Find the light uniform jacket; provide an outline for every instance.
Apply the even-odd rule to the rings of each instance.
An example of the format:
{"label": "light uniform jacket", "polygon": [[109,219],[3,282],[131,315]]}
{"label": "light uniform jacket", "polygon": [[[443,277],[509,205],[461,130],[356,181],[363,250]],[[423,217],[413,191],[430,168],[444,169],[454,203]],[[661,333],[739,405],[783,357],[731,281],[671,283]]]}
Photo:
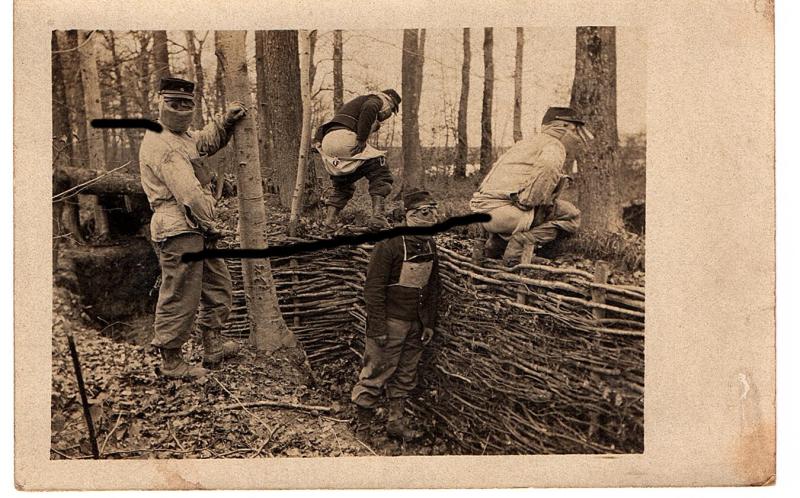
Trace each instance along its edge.
{"label": "light uniform jacket", "polygon": [[211,174],[200,159],[215,153],[229,141],[231,132],[225,129],[220,122],[212,120],[203,130],[176,134],[165,128],[161,133],[146,131],[140,150],[139,159],[142,186],[153,212],[150,227],[152,241],[162,241],[169,237],[190,232],[200,233],[215,227],[215,199],[210,188]]}
{"label": "light uniform jacket", "polygon": [[[550,205],[553,201],[553,193],[560,181],[565,175],[563,171],[567,151],[561,141],[545,132],[518,142],[497,160],[470,201],[470,208],[475,212],[488,212],[501,207],[515,205],[511,194],[516,194],[520,202],[532,208],[541,205]],[[529,227],[535,214],[533,209],[527,211],[522,211],[518,226],[521,230]]]}

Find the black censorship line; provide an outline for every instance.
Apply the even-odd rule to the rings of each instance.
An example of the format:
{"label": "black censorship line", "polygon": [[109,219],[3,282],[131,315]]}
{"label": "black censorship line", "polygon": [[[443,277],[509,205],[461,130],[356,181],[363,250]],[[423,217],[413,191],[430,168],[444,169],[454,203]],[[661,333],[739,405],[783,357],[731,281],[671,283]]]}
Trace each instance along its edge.
{"label": "black censorship line", "polygon": [[92,127],[97,128],[142,128],[159,133],[163,131],[163,127],[160,123],[147,119],[93,119],[90,123]]}
{"label": "black censorship line", "polygon": [[279,246],[273,246],[266,249],[211,249],[193,253],[186,253],[181,257],[184,262],[199,261],[206,258],[259,258],[284,257],[304,253],[350,245],[358,245],[366,243],[372,243],[402,235],[432,235],[449,230],[454,227],[478,223],[484,223],[491,220],[491,215],[484,213],[476,213],[468,215],[453,217],[429,227],[414,227],[402,226],[376,232],[354,235],[341,236],[325,240],[302,242]]}

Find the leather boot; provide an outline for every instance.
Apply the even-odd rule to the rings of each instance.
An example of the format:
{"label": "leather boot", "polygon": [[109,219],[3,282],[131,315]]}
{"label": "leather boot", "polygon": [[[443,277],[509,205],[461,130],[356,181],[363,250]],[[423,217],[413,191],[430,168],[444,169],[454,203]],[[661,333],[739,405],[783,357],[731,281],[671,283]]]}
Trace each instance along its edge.
{"label": "leather boot", "polygon": [[182,357],[180,348],[168,349],[164,348],[160,348],[160,352],[162,357],[162,364],[157,370],[159,375],[170,378],[199,378],[204,376],[208,373],[206,369],[188,364]]}
{"label": "leather boot", "polygon": [[231,341],[223,341],[218,331],[210,330],[203,330],[202,334],[204,350],[203,366],[210,369],[216,369],[220,368],[223,360],[232,358],[238,355],[240,348],[238,343]]}
{"label": "leather boot", "polygon": [[387,228],[390,226],[385,214],[385,197],[379,196],[372,196],[372,216],[368,219],[367,223],[369,227],[374,229]]}
{"label": "leather boot", "polygon": [[389,400],[389,410],[386,428],[387,434],[391,437],[407,441],[412,441],[420,438],[423,436],[422,432],[406,427],[404,413],[405,398],[395,398]]}
{"label": "leather boot", "polygon": [[505,240],[502,239],[499,235],[492,233],[489,236],[484,245],[484,257],[490,259],[501,259],[504,252],[508,244]]}
{"label": "leather boot", "polygon": [[341,209],[337,207],[328,205],[326,206],[326,210],[324,222],[325,227],[331,230],[336,230],[336,223]]}
{"label": "leather boot", "polygon": [[370,436],[370,429],[375,415],[374,410],[357,405],[356,406],[355,432],[358,439],[364,442],[368,440]]}

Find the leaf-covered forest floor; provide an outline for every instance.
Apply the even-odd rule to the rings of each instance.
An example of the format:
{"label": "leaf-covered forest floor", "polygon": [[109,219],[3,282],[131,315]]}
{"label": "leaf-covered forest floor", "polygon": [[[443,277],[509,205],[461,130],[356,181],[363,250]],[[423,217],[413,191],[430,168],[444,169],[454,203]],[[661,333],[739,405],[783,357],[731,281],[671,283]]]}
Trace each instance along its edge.
{"label": "leaf-covered forest floor", "polygon": [[[101,458],[244,458],[448,454],[448,444],[429,433],[421,442],[401,444],[384,436],[385,410],[379,410],[368,441],[358,441],[353,432],[354,407],[349,402],[349,392],[358,375],[358,365],[344,362],[315,368],[318,385],[305,386],[292,365],[265,356],[257,356],[242,339],[242,355],[200,381],[166,380],[155,374],[159,359],[156,352],[147,345],[152,334],[153,312],[139,313],[121,323],[102,323],[72,287],[63,285],[55,278],[53,301],[51,432],[51,459],[91,459],[92,452],[66,337],[69,332],[74,336],[80,358]],[[469,179],[455,185],[444,185],[432,193],[439,198],[443,216],[463,214],[475,180]],[[370,212],[365,182],[359,182],[358,193],[342,215],[343,223],[362,224]],[[274,196],[268,200],[269,233],[285,231],[287,214],[278,209]],[[222,219],[233,231],[238,220],[235,198],[223,201]],[[563,255],[552,262],[591,270],[593,262],[574,255]],[[201,361],[202,350],[195,338],[184,345],[184,356],[194,363]],[[643,271],[615,277],[622,283],[643,284]],[[399,220],[399,198],[388,203],[395,222]],[[300,233],[315,232],[319,221],[304,224]],[[424,430],[422,420],[413,423]]]}

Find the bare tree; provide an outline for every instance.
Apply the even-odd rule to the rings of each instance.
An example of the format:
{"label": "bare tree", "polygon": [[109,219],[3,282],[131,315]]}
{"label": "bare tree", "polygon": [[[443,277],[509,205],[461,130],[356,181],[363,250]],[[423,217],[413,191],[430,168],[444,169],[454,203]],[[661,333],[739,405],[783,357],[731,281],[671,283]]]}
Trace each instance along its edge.
{"label": "bare tree", "polygon": [[[81,80],[79,55],[77,50],[78,44],[78,35],[76,30],[56,32],[59,51],[60,66],[62,70],[69,124],[68,137],[68,142],[72,144],[71,151],[71,161],[73,165],[85,166],[89,156],[87,142],[87,126],[82,82]],[[74,239],[81,243],[85,242],[80,229],[79,208],[77,198],[73,197],[64,201],[62,218],[66,229]]]}
{"label": "bare tree", "polygon": [[255,33],[256,89],[256,99],[258,123],[258,136],[260,160],[262,174],[262,178],[268,179],[274,177],[273,171],[274,167],[269,156],[270,127],[268,119],[267,108],[268,104],[267,99],[267,74],[268,70],[266,58],[266,31],[258,29]]}
{"label": "bare tree", "polygon": [[484,85],[481,120],[480,169],[482,173],[487,173],[493,162],[492,139],[492,108],[494,76],[493,55],[493,28],[484,28],[484,41],[483,45],[484,65]]}
{"label": "bare tree", "polygon": [[296,179],[302,116],[302,106],[300,94],[300,73],[298,49],[298,38],[296,30],[269,30],[266,35],[265,59],[266,63],[266,122],[269,127],[268,153],[282,206],[289,208]]}
{"label": "bare tree", "polygon": [[513,138],[514,142],[520,141],[523,137],[521,123],[522,99],[522,80],[523,60],[524,38],[524,27],[516,27],[516,46],[515,61],[514,84],[514,103],[513,126]]}
{"label": "bare tree", "polygon": [[[84,102],[87,123],[88,161],[87,166],[94,170],[105,170],[107,166],[105,159],[105,151],[103,137],[103,131],[90,125],[91,120],[103,118],[100,87],[95,50],[95,37],[100,36],[96,31],[89,33],[80,30],[78,38],[80,46],[79,51],[81,80],[83,84]],[[90,201],[94,208],[95,230],[96,237],[103,239],[108,238],[110,233],[110,227],[107,214],[97,197],[90,197]]]}
{"label": "bare tree", "polygon": [[342,32],[341,30],[334,30],[333,43],[333,80],[334,84],[333,101],[333,109],[335,113],[343,104],[343,85],[342,62],[343,51]]}
{"label": "bare tree", "polygon": [[[66,188],[66,184],[60,178],[60,170],[71,165],[72,159],[72,134],[61,62],[62,57],[58,56],[59,48],[56,33],[54,30],[51,35],[51,52],[52,74],[51,78],[52,94],[52,124],[53,190],[54,195]],[[53,262],[55,268],[56,264],[59,244],[62,239],[58,236],[64,233],[61,220],[64,209],[64,201],[53,203],[52,221],[53,225]]]}
{"label": "bare tree", "polygon": [[468,142],[467,131],[468,109],[470,75],[471,55],[470,28],[463,28],[463,58],[461,74],[461,90],[458,113],[456,154],[454,162],[454,175],[457,177],[466,177],[466,166],[468,159]]}
{"label": "bare tree", "polygon": [[[240,221],[239,228],[242,248],[262,249],[267,247],[266,228],[266,218],[258,156],[258,151],[254,116],[248,113],[234,130],[234,144],[238,167],[237,174]],[[251,330],[250,341],[260,351],[273,352],[284,348],[300,349],[299,343],[284,321],[280,311],[269,259],[244,259],[243,263],[244,283]],[[215,36],[216,54],[224,75],[226,93],[228,98],[242,102],[248,108],[252,107],[247,70],[244,31],[216,31]]]}
{"label": "bare tree", "polygon": [[421,84],[421,75],[422,63],[420,55],[420,47],[424,48],[424,34],[420,45],[420,36],[417,29],[405,29],[403,39],[402,66],[402,128],[403,168],[401,193],[409,188],[418,187],[424,184],[424,172],[422,167],[420,145],[418,115]]}
{"label": "bare tree", "polygon": [[582,214],[582,229],[616,231],[623,226],[620,198],[614,181],[619,175],[618,139],[616,116],[616,50],[614,27],[578,27],[576,31],[576,50],[575,75],[571,97],[571,106],[579,111],[596,137],[578,159],[579,169],[576,179],[577,202]]}
{"label": "bare tree", "polygon": [[193,118],[193,127],[200,130],[204,126],[203,113],[204,89],[205,80],[202,65],[202,53],[205,37],[201,40],[197,40],[197,44],[195,44],[196,37],[193,31],[185,31],[187,47],[187,66],[190,71],[190,79],[196,82],[195,91],[195,106]]}
{"label": "bare tree", "polygon": [[171,76],[169,61],[168,42],[166,31],[153,31],[153,50],[155,66],[154,71],[156,78],[156,83],[162,78]]}
{"label": "bare tree", "polygon": [[292,198],[288,232],[291,237],[295,237],[303,199],[303,194],[306,181],[306,170],[310,140],[310,88],[309,83],[310,61],[310,40],[308,31],[300,30],[298,34],[299,42],[299,57],[302,110],[302,119],[301,136],[298,157],[296,180]]}

